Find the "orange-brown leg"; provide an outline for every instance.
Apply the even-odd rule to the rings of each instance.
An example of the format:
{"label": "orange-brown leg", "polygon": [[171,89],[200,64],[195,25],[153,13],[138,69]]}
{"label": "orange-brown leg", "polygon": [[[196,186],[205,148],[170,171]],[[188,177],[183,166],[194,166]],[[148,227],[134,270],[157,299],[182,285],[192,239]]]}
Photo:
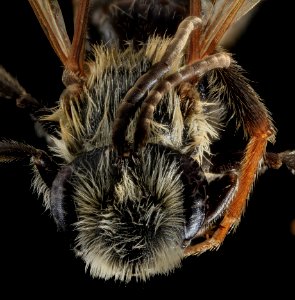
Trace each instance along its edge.
{"label": "orange-brown leg", "polygon": [[234,227],[237,226],[243,213],[250,192],[261,160],[265,153],[267,143],[269,138],[273,133],[271,125],[268,119],[265,119],[260,128],[256,129],[250,139],[245,152],[245,155],[241,163],[241,167],[239,177],[239,186],[235,196],[218,227],[211,237],[204,241],[195,245],[189,246],[185,249],[185,256],[200,254],[208,250],[216,249],[221,245],[229,231]]}
{"label": "orange-brown leg", "polygon": [[[201,32],[201,28],[197,26],[191,34],[190,41],[187,51],[187,64],[190,64],[199,60],[200,60],[200,44],[199,44]],[[201,17],[201,5],[200,1],[190,0],[190,15],[193,16]]]}

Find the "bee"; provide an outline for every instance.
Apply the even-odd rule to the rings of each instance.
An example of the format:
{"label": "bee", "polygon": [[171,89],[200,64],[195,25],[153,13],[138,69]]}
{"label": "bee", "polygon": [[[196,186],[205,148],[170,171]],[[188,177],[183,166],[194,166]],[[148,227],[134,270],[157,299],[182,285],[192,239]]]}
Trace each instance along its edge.
{"label": "bee", "polygon": [[[56,0],[28,0],[51,45],[64,67],[62,81],[65,87],[55,107],[47,108],[25,90],[4,68],[0,68],[0,94],[3,98],[14,99],[18,107],[27,109],[36,125],[37,133],[47,141],[49,147],[42,149],[18,141],[2,139],[0,143],[0,163],[30,160],[33,175],[32,186],[50,213],[59,231],[72,233],[75,245],[74,251],[84,262],[92,277],[126,282],[132,280],[145,281],[157,274],[168,274],[180,266],[183,258],[219,248],[229,232],[238,226],[257,176],[269,169],[277,169],[285,165],[295,174],[295,151],[275,153],[265,151],[269,142],[275,143],[276,130],[271,115],[263,101],[251,86],[242,69],[230,54],[219,45],[227,30],[261,1],[196,0],[188,1],[142,1],[73,1],[74,30],[72,41],[68,36],[61,8]],[[239,142],[224,146],[224,132],[230,134],[242,131],[242,138],[237,135]],[[137,28],[133,28],[131,21],[124,21],[126,16],[131,19],[140,16],[146,21]],[[164,17],[171,20],[171,28],[160,28]],[[148,18],[155,19],[160,7],[159,22],[151,23]]]}

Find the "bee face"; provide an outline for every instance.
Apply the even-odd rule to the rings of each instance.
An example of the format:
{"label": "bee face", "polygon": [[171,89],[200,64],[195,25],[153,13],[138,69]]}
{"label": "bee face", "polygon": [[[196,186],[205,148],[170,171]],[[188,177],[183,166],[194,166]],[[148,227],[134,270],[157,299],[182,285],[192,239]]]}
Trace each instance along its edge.
{"label": "bee face", "polygon": [[[62,160],[68,162],[57,174],[52,184],[46,206],[50,209],[59,228],[63,230],[74,227],[76,237],[76,252],[86,263],[92,276],[108,279],[112,277],[128,282],[133,278],[144,281],[154,274],[168,273],[180,266],[184,253],[185,245],[203,225],[206,215],[206,192],[207,181],[198,161],[189,155],[192,147],[187,147],[187,140],[192,135],[185,126],[182,114],[188,107],[181,108],[179,95],[171,93],[165,97],[155,117],[148,145],[135,152],[133,146],[138,115],[134,118],[127,130],[123,156],[110,146],[114,121],[121,99],[139,77],[161,59],[171,39],[153,38],[140,51],[136,51],[131,44],[123,53],[104,47],[94,47],[94,60],[89,62],[90,75],[83,94],[84,99],[79,103],[74,103],[70,112],[60,107],[45,119],[50,121],[57,116],[65,121],[60,126],[63,139],[53,138],[52,151],[62,156]],[[174,69],[178,68],[182,60],[182,55],[174,63]],[[74,209],[75,219],[68,219],[67,215],[71,215]],[[40,187],[40,180],[35,180],[35,188]],[[36,179],[40,177],[40,173],[37,169]],[[204,131],[211,130],[209,124]],[[65,191],[60,193],[61,185]],[[202,104],[198,103],[200,112]]]}
{"label": "bee face", "polygon": [[[71,164],[60,170],[52,184],[50,202],[49,206],[59,228],[63,230],[74,229],[76,236],[76,254],[84,260],[89,268],[92,276],[108,279],[112,277],[127,282],[134,278],[138,280],[145,280],[156,274],[168,273],[179,267],[184,256],[184,241],[192,239],[191,232],[196,233],[203,223],[206,215],[206,197],[204,193],[207,186],[206,178],[195,161],[167,147],[152,144],[135,156],[131,155],[123,159],[119,157],[117,153],[108,148],[96,149],[78,156]],[[70,211],[71,201],[74,201],[75,218],[69,218],[74,211]],[[67,182],[63,185],[64,191],[60,196],[61,182]]]}
{"label": "bee face", "polygon": [[[166,6],[160,1],[115,1],[106,4],[102,1],[93,1],[90,10],[78,2],[74,5],[76,16],[84,24],[80,29],[84,32],[85,15],[89,16],[90,32],[85,54],[82,49],[85,40],[77,33],[71,43],[64,35],[63,26],[59,23],[58,29],[50,28],[53,8],[61,15],[55,3],[45,9],[41,1],[29,1],[42,25],[48,26],[57,40],[51,40],[54,49],[65,66],[63,81],[66,86],[55,109],[46,109],[32,97],[3,69],[0,73],[1,92],[6,91],[4,98],[18,97],[17,106],[28,109],[40,134],[49,144],[42,150],[23,143],[4,140],[0,143],[0,162],[30,161],[34,172],[33,189],[43,198],[45,207],[49,210],[59,230],[73,233],[75,254],[82,259],[93,277],[128,282],[133,279],[144,281],[157,274],[168,274],[181,265],[182,260],[187,256],[218,248],[229,230],[237,225],[256,174],[283,164],[294,171],[294,151],[272,154],[265,152],[266,143],[273,140],[275,132],[269,113],[259,97],[251,87],[231,55],[220,50],[217,41],[226,29],[217,22],[220,15],[230,24],[235,22],[228,17],[235,14],[237,19],[251,8],[240,1],[233,7],[230,1],[193,1],[190,9],[187,1],[167,1]],[[249,141],[228,159],[215,150],[215,143],[223,142],[222,133],[232,118]],[[166,18],[173,20],[167,31],[159,25]],[[104,13],[107,21],[97,25],[95,15]],[[145,20],[132,32],[133,23],[140,20]],[[200,38],[194,47],[194,37]],[[90,44],[95,40],[102,45]],[[154,25],[148,20],[157,20]],[[201,12],[196,12],[199,5]]]}
{"label": "bee face", "polygon": [[74,225],[77,232],[77,247],[78,255],[82,257],[90,269],[90,273],[96,277],[109,278],[113,277],[127,282],[132,278],[144,280],[157,273],[167,273],[179,265],[183,256],[182,244],[185,224],[183,209],[183,191],[184,187],[176,158],[172,159],[169,154],[157,149],[148,149],[137,158],[131,157],[120,162],[112,152],[107,149],[96,153],[91,153],[91,159],[95,164],[89,168],[89,158],[82,157],[78,158],[79,165],[73,173],[73,190],[78,220]]}
{"label": "bee face", "polygon": [[[93,74],[89,81],[85,101],[71,113],[82,121],[77,126],[70,127],[75,139],[54,140],[56,145],[52,148],[56,153],[64,155],[63,160],[69,162],[57,175],[53,181],[47,205],[50,209],[59,228],[64,230],[73,227],[76,234],[76,252],[85,262],[93,276],[108,279],[112,277],[128,282],[133,278],[144,280],[157,273],[168,273],[179,267],[184,256],[184,241],[191,239],[193,235],[203,224],[205,217],[206,197],[205,193],[207,181],[199,164],[180,148],[183,144],[182,134],[174,134],[175,128],[179,129],[182,119],[176,119],[174,115],[180,115],[179,96],[167,96],[155,119],[154,128],[149,145],[136,152],[132,148],[133,137],[137,118],[129,125],[124,156],[119,155],[111,146],[111,132],[118,105],[122,96],[138,76],[146,71],[151,64],[151,58],[145,53],[151,53],[154,58],[162,56],[148,48],[165,50],[163,40],[154,39],[138,55],[127,53],[110,55],[107,49],[97,48],[96,62],[89,64]],[[66,216],[71,214],[68,209],[70,201],[74,201],[75,218],[68,220]],[[63,133],[64,137],[72,137],[65,126]],[[64,113],[59,108],[53,115]],[[66,191],[60,195],[61,184]],[[35,180],[37,190],[40,181]],[[194,227],[190,220],[193,215]],[[163,140],[160,144],[154,140]],[[136,71],[129,71],[136,66]],[[36,179],[41,175],[36,172]],[[109,56],[113,61],[107,61]],[[113,65],[119,66],[114,70]],[[70,118],[65,114],[64,119]],[[113,81],[109,82],[110,75]],[[105,59],[100,59],[105,54]]]}

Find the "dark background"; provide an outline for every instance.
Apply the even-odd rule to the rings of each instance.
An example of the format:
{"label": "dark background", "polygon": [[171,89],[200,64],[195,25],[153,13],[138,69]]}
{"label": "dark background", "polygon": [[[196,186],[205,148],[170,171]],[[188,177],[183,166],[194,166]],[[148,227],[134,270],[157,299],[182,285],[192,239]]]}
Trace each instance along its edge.
{"label": "dark background", "polygon": [[[227,296],[234,294],[236,298],[247,295],[273,295],[276,291],[281,299],[286,299],[288,293],[294,293],[295,259],[295,235],[291,231],[291,223],[295,218],[295,177],[284,168],[269,171],[257,181],[241,223],[235,233],[229,235],[219,250],[183,260],[183,267],[168,276],[158,276],[145,283],[133,283],[129,285],[93,279],[85,272],[83,262],[76,258],[61,234],[56,232],[56,228],[51,218],[30,188],[31,171],[28,166],[9,165],[0,167],[1,243],[0,272],[2,277],[1,284],[1,293],[7,291],[11,296],[18,294],[25,296],[38,295],[37,286],[40,290],[40,295],[74,295],[81,291],[87,295],[95,295],[102,298],[101,292],[107,290],[109,296],[113,290],[146,291],[156,288],[165,292],[177,288],[182,296],[203,297],[209,298],[214,295]],[[290,45],[294,35],[294,17],[288,7],[289,1],[266,0],[262,2],[247,29],[236,42],[231,50],[240,64],[244,67],[256,90],[264,100],[272,115],[278,129],[277,142],[270,150],[281,151],[295,148],[294,121],[294,67],[293,49]],[[0,63],[33,95],[45,104],[53,105],[63,88],[61,82],[62,66],[45,37],[27,1],[2,1],[0,8]],[[40,141],[36,139],[30,118],[10,101],[0,101],[0,136],[26,142],[38,146]]]}

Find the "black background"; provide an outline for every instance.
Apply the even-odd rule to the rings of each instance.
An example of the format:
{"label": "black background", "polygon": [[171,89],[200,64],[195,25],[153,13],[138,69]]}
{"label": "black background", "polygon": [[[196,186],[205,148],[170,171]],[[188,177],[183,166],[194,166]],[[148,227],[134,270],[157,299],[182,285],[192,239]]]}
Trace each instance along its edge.
{"label": "black background", "polygon": [[[176,288],[182,296],[209,298],[214,295],[227,296],[234,294],[235,299],[246,295],[271,295],[276,292],[283,300],[289,292],[294,294],[295,254],[295,237],[291,232],[291,223],[295,218],[295,177],[285,169],[269,171],[257,181],[241,223],[235,233],[229,235],[219,250],[183,260],[183,267],[168,276],[158,276],[145,283],[133,283],[129,285],[93,279],[85,272],[83,262],[76,258],[61,234],[56,232],[54,222],[30,188],[31,172],[29,166],[1,166],[0,173],[1,255],[0,259],[1,293],[7,291],[10,296],[18,294],[23,296],[40,295],[77,295],[80,291],[87,295],[102,297],[101,292],[108,291],[109,296],[112,290],[147,291],[156,288],[165,292]],[[277,142],[270,150],[281,151],[295,148],[294,119],[294,64],[293,49],[290,44],[294,36],[294,17],[288,7],[289,1],[266,0],[261,2],[260,8],[254,16],[246,31],[240,36],[231,50],[240,64],[244,67],[256,90],[264,100],[272,115],[278,129]],[[2,1],[0,23],[0,62],[25,88],[29,92],[44,103],[52,105],[57,99],[63,88],[61,82],[62,66],[45,37],[27,1]],[[29,117],[22,111],[16,108],[12,102],[0,100],[0,136],[26,142],[38,146],[40,142],[34,135],[34,129]]]}

